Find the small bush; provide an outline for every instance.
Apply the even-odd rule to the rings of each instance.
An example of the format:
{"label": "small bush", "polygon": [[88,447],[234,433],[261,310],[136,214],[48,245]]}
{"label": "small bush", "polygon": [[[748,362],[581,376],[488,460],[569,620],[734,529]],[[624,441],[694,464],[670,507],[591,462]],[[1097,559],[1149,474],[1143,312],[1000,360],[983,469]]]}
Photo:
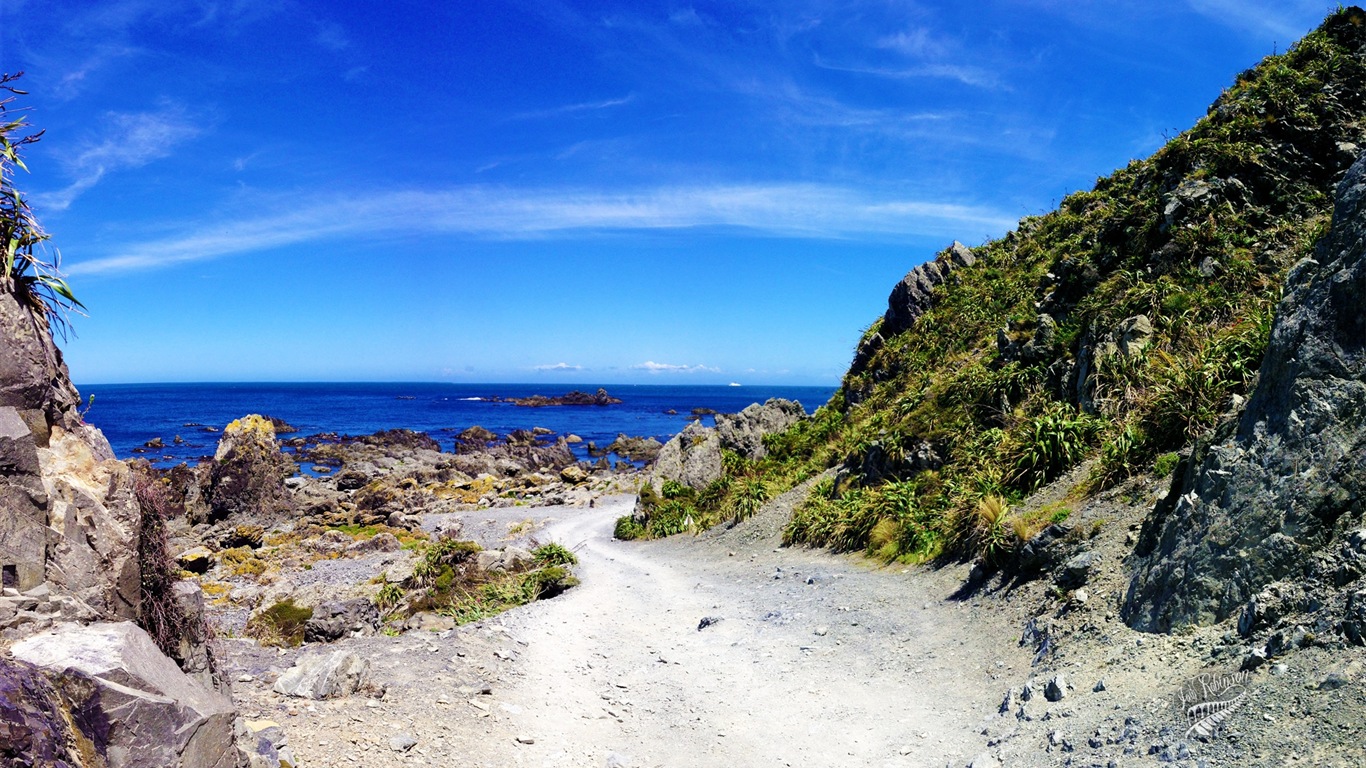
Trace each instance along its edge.
{"label": "small bush", "polygon": [[533,558],[539,566],[560,566],[577,564],[578,559],[569,549],[555,542],[551,542],[540,546],[532,551]]}
{"label": "small bush", "polygon": [[899,544],[904,534],[903,525],[894,519],[883,518],[876,523],[869,535],[868,548],[869,553],[878,558],[889,561],[895,559],[900,553]]}
{"label": "small bush", "polygon": [[[210,638],[212,633],[203,616],[187,614],[173,595],[178,570],[168,550],[165,523],[169,506],[163,486],[153,476],[149,465],[140,463],[133,470],[133,491],[139,507],[138,562],[140,573],[140,602],[137,621],[165,654],[181,662],[187,646],[194,646]],[[213,594],[209,585],[204,585],[205,593]]]}
{"label": "small bush", "polygon": [[1178,465],[1180,461],[1179,453],[1171,452],[1158,456],[1154,463],[1153,472],[1159,478],[1165,478],[1171,475]]}
{"label": "small bush", "polygon": [[296,605],[292,598],[278,602],[255,616],[248,622],[245,630],[247,635],[256,638],[264,645],[274,645],[294,647],[300,645],[303,641],[305,623],[312,618],[313,608]]}
{"label": "small bush", "polygon": [[620,540],[634,540],[642,538],[646,536],[646,529],[631,515],[626,515],[617,519],[614,529],[614,537]]}
{"label": "small bush", "polygon": [[977,553],[988,563],[999,564],[1006,552],[1012,549],[1019,538],[1012,521],[1009,503],[1001,496],[989,496],[980,500],[973,511],[973,536]]}

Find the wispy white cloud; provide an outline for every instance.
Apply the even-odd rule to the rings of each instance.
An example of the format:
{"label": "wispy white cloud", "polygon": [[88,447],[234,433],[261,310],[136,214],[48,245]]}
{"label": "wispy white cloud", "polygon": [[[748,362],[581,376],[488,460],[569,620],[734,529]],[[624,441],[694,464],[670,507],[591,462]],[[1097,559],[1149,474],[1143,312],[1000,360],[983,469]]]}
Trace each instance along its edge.
{"label": "wispy white cloud", "polygon": [[345,31],[340,25],[330,22],[318,22],[316,34],[314,40],[318,45],[333,51],[341,51],[346,49],[352,44]]}
{"label": "wispy white cloud", "polygon": [[177,145],[197,135],[200,128],[178,108],[168,108],[157,112],[129,113],[106,113],[98,127],[99,138],[80,145],[65,163],[67,173],[76,179],[68,186],[55,192],[34,195],[34,200],[39,206],[53,210],[65,210],[83,193],[97,184],[110,172],[141,167],[152,161],[170,155]]}
{"label": "wispy white cloud", "polygon": [[1261,37],[1270,36],[1271,40],[1278,41],[1283,49],[1302,36],[1320,22],[1332,6],[1319,0],[1186,0],[1192,9],[1218,23]]}
{"label": "wispy white cloud", "polygon": [[603,110],[625,105],[631,103],[635,98],[635,93],[623,97],[603,100],[575,103],[539,110],[526,111],[513,115],[510,119],[519,120],[525,120],[542,119],[570,114]]}
{"label": "wispy white cloud", "polygon": [[1000,86],[999,77],[994,73],[985,69],[964,65],[944,63],[926,63],[900,67],[847,66],[828,63],[818,57],[814,59],[815,66],[828,70],[896,79],[916,79],[923,78],[955,80],[965,85],[986,88],[996,88]]}
{"label": "wispy white cloud", "polygon": [[576,372],[585,370],[584,366],[573,365],[563,362],[534,366],[533,370],[544,372]]}
{"label": "wispy white cloud", "polygon": [[943,38],[924,27],[915,27],[879,39],[876,43],[876,47],[897,52],[907,56],[936,58],[949,54],[949,46]]}
{"label": "wispy white cloud", "polygon": [[438,191],[394,191],[310,200],[279,200],[268,207],[285,213],[237,218],[190,229],[179,236],[139,243],[107,256],[83,260],[69,252],[68,271],[73,275],[143,269],[349,236],[375,236],[394,232],[441,234],[511,240],[574,236],[616,231],[652,231],[697,228],[730,228],[768,236],[819,239],[921,235],[967,238],[997,234],[1012,227],[1017,219],[998,210],[967,204],[875,196],[858,189],[813,184],[736,185],[663,187],[625,192],[560,189],[519,190],[475,185]]}
{"label": "wispy white cloud", "polygon": [[632,369],[646,372],[650,374],[683,373],[719,373],[720,369],[699,364],[690,366],[661,363],[649,361],[631,366]]}

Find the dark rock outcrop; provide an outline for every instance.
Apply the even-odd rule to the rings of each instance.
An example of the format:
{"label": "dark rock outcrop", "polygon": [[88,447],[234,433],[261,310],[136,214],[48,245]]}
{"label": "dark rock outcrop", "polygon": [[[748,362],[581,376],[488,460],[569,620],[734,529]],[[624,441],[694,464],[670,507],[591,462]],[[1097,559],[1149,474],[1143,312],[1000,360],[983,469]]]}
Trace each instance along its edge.
{"label": "dark rock outcrop", "polygon": [[1277,581],[1309,580],[1317,590],[1332,584],[1331,603],[1343,605],[1340,580],[1354,581],[1353,569],[1345,561],[1318,574],[1325,562],[1315,556],[1349,537],[1366,511],[1366,312],[1366,170],[1366,159],[1358,160],[1339,185],[1332,230],[1313,255],[1291,270],[1256,388],[1233,432],[1198,450],[1148,520],[1137,548],[1137,567],[1122,612],[1133,627],[1154,632],[1220,621],[1246,608],[1264,586]]}
{"label": "dark rock outcrop", "polygon": [[977,260],[971,249],[956,241],[950,247],[941,252],[933,259],[912,269],[893,289],[888,299],[888,308],[876,330],[864,338],[858,348],[846,378],[846,382],[866,370],[874,355],[888,340],[910,329],[920,317],[933,305],[935,288],[944,282],[955,268],[972,266]]}
{"label": "dark rock outcrop", "polygon": [[634,461],[652,461],[656,459],[664,446],[653,437],[630,437],[624,434],[619,434],[615,440],[606,447],[606,451]]}
{"label": "dark rock outcrop", "polygon": [[374,604],[366,598],[356,598],[342,601],[324,601],[314,608],[312,617],[307,620],[304,627],[304,641],[309,642],[331,642],[345,637],[367,635],[373,634],[379,623],[379,614]]}
{"label": "dark rock outcrop", "polygon": [[512,398],[506,401],[522,407],[575,406],[604,406],[623,403],[621,399],[611,396],[605,389],[599,388],[596,393],[590,394],[575,390],[561,396],[549,397],[538,395],[522,398]]}
{"label": "dark rock outcrop", "polygon": [[208,505],[208,521],[212,522],[233,517],[242,517],[256,523],[272,520],[293,509],[293,503],[284,483],[294,472],[293,462],[282,454],[271,421],[259,415],[248,415],[229,424],[224,431],[204,484],[203,495]]}
{"label": "dark rock outcrop", "polygon": [[[85,718],[77,720],[45,675],[30,665],[0,657],[0,768],[17,768],[42,765],[57,768],[80,768],[85,766],[77,744],[83,740],[97,755],[101,747],[100,740],[107,735],[108,724]],[[72,672],[73,683],[79,674]]]}

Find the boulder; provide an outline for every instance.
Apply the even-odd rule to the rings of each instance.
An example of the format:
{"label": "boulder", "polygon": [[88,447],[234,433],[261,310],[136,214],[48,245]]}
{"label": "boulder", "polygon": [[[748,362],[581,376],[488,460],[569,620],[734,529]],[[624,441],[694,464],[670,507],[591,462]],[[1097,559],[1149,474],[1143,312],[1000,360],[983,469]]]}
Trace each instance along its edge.
{"label": "boulder", "polygon": [[203,546],[197,546],[179,554],[176,558],[178,565],[184,570],[196,574],[206,574],[214,564],[214,552]]}
{"label": "boulder", "polygon": [[401,543],[395,535],[386,531],[369,538],[356,541],[348,546],[346,550],[348,554],[358,554],[362,555],[379,552],[395,552],[401,550]]}
{"label": "boulder", "polygon": [[130,622],[63,626],[16,643],[10,650],[14,658],[64,680],[74,671],[82,677],[71,677],[72,685],[63,685],[63,694],[88,722],[97,724],[96,748],[103,752],[110,768],[164,766],[191,768],[236,768],[242,764],[234,739],[235,710],[229,699],[194,682],[160,652],[148,634]]}
{"label": "boulder", "polygon": [[301,658],[277,680],[273,687],[275,692],[289,696],[319,700],[344,697],[353,693],[363,685],[369,669],[369,662],[352,652],[343,650],[305,656]]}
{"label": "boulder", "polygon": [[1099,553],[1092,551],[1087,551],[1078,554],[1069,559],[1063,566],[1056,580],[1062,586],[1072,588],[1080,587],[1086,584],[1090,578],[1095,567],[1100,559]]}
{"label": "boulder", "polygon": [[1198,450],[1167,496],[1151,513],[1138,542],[1136,567],[1122,610],[1125,621],[1139,630],[1160,631],[1219,622],[1240,611],[1265,585],[1305,571],[1315,557],[1351,531],[1344,522],[1360,512],[1366,494],[1366,363],[1366,225],[1366,158],[1358,160],[1339,183],[1331,231],[1312,255],[1290,270],[1259,374],[1259,382],[1238,421]]}
{"label": "boulder", "polygon": [[379,623],[379,614],[377,608],[368,598],[355,598],[342,601],[324,601],[314,608],[312,616],[304,625],[304,641],[309,642],[330,642],[349,636],[357,636],[373,634]]}
{"label": "boulder", "polygon": [[36,765],[75,768],[84,765],[76,746],[78,736],[98,745],[94,738],[98,733],[97,725],[84,718],[77,720],[48,679],[38,670],[27,664],[0,657],[0,766]]}
{"label": "boulder", "polygon": [[587,471],[577,464],[573,464],[563,468],[559,474],[561,480],[566,483],[573,485],[579,485],[588,482],[590,477]]}

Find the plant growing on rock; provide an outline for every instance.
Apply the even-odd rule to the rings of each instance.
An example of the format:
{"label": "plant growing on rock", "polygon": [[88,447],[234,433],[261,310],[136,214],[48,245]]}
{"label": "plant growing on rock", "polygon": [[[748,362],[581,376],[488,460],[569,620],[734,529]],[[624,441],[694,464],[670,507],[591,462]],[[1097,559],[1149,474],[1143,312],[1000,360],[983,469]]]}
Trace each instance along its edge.
{"label": "plant growing on rock", "polygon": [[0,253],[4,254],[0,266],[0,290],[12,294],[41,317],[45,317],[54,329],[65,334],[70,312],[83,312],[84,306],[75,296],[59,270],[60,254],[54,249],[50,259],[43,251],[49,237],[40,226],[27,202],[14,186],[14,169],[28,170],[20,156],[21,149],[39,140],[43,132],[23,134],[30,127],[22,115],[15,116],[14,99],[26,93],[13,84],[24,73],[0,74],[0,91],[10,94],[0,99]]}
{"label": "plant growing on rock", "polygon": [[190,615],[176,599],[173,587],[178,580],[178,568],[168,549],[165,523],[168,515],[168,504],[163,487],[145,462],[138,462],[133,469],[133,491],[139,507],[138,556],[140,571],[140,587],[137,623],[148,633],[163,652],[182,663],[187,659],[187,649],[209,639],[213,633],[202,615]]}

